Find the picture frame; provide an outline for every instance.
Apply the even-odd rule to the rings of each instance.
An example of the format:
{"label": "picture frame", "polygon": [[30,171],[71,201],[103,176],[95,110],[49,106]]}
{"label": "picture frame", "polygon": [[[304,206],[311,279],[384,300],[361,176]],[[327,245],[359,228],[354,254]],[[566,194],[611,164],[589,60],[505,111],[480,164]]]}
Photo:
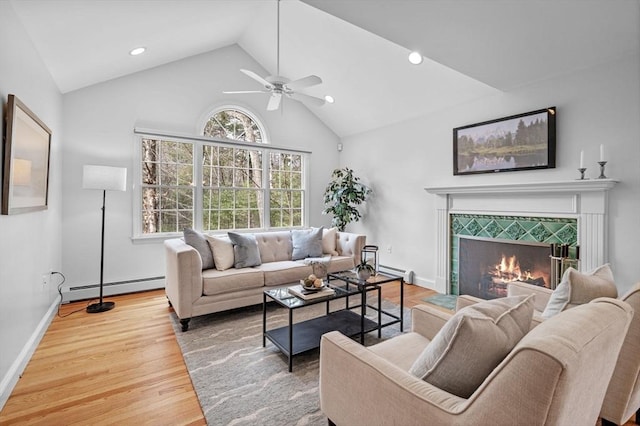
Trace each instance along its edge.
{"label": "picture frame", "polygon": [[461,175],[555,168],[556,164],[556,107],[550,107],[524,113],[455,128],[453,130],[453,169],[454,175]]}
{"label": "picture frame", "polygon": [[4,145],[4,158],[1,214],[8,215],[48,209],[48,194],[50,151],[52,131],[22,102],[14,94],[9,94],[8,99],[6,117],[6,129]]}

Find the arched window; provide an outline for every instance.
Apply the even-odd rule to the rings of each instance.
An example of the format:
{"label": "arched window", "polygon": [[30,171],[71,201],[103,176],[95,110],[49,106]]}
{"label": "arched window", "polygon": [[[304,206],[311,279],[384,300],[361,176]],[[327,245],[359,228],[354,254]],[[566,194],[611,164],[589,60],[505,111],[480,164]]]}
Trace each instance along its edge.
{"label": "arched window", "polygon": [[231,107],[224,107],[213,112],[211,116],[207,121],[204,127],[203,134],[210,137],[240,141],[262,143],[264,140],[264,132],[262,126],[256,118],[247,111]]}
{"label": "arched window", "polygon": [[140,133],[141,163],[140,201],[141,211],[136,236],[146,236],[180,232],[187,227],[210,231],[299,227],[305,225],[306,217],[304,206],[307,197],[305,171],[307,152],[267,145],[263,124],[250,112],[232,105],[213,110],[203,124],[201,137],[180,138],[173,135]]}

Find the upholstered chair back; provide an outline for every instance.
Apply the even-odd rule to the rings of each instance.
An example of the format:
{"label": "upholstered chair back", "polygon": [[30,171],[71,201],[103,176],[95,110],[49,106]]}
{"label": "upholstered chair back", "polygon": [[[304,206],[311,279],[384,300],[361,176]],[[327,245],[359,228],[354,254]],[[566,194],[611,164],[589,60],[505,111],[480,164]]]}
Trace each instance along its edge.
{"label": "upholstered chair back", "polygon": [[624,424],[636,412],[640,409],[640,282],[637,282],[621,299],[633,308],[635,312],[622,348],[610,383],[607,391],[601,412],[601,417],[618,425]]}

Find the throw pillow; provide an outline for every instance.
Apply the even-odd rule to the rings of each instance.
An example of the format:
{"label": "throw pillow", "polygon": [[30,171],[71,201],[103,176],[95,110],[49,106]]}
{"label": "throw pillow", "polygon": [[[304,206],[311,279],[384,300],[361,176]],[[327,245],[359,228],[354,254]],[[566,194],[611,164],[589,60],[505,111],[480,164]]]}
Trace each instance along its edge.
{"label": "throw pillow", "polygon": [[337,228],[333,227],[334,228],[324,229],[322,235],[322,250],[324,254],[329,254],[333,256],[337,256],[339,254],[336,249]]}
{"label": "throw pillow", "polygon": [[596,298],[601,297],[606,297],[617,298],[617,290],[609,264],[605,264],[586,274],[581,273],[572,267],[568,268],[563,275],[561,282],[552,293],[546,306],[542,314],[543,318],[548,319],[566,309],[572,305],[577,305],[587,303]]}
{"label": "throw pillow", "polygon": [[529,330],[534,308],[533,295],[500,298],[482,302],[463,308],[451,317],[413,364],[409,372],[439,388],[463,398],[469,397]]}
{"label": "throw pillow", "polygon": [[189,228],[185,228],[183,232],[184,234],[184,239],[186,243],[196,249],[200,255],[202,260],[202,269],[210,269],[214,267],[214,260],[212,252],[209,245],[206,240],[205,235],[195,230]]}
{"label": "throw pillow", "polygon": [[233,244],[227,236],[207,236],[206,237],[212,251],[214,260],[215,268],[220,271],[226,270],[234,266],[234,253]]}
{"label": "throw pillow", "polygon": [[256,266],[262,265],[257,241],[254,235],[250,234],[240,234],[229,231],[228,236],[233,244],[234,256],[234,267],[239,269],[240,268]]}
{"label": "throw pillow", "polygon": [[315,229],[299,230],[292,230],[291,233],[293,250],[292,251],[292,260],[298,260],[310,257],[321,257],[323,253],[322,240],[323,227]]}

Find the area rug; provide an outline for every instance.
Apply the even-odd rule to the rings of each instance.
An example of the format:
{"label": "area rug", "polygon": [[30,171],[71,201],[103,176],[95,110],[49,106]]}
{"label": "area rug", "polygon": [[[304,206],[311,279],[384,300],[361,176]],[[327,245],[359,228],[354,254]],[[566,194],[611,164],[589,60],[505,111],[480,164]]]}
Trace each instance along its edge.
{"label": "area rug", "polygon": [[[230,311],[193,318],[190,322],[188,331],[183,333],[176,315],[170,314],[174,330],[208,425],[326,425],[327,420],[320,410],[318,389],[319,349],[296,356],[293,361],[293,373],[288,373],[287,358],[268,340],[266,347],[262,347],[262,306],[258,305]],[[287,310],[270,304],[267,310],[267,325],[269,329],[286,325],[288,320]],[[322,303],[294,311],[294,322],[322,315],[326,304]],[[383,329],[382,341],[400,333],[399,323]],[[365,346],[379,342],[376,332],[366,334]],[[383,309],[397,314],[399,307],[383,300]],[[410,329],[409,309],[405,309],[404,332]],[[341,301],[333,301],[331,310],[338,309]]]}
{"label": "area rug", "polygon": [[425,302],[451,310],[455,310],[456,305],[457,297],[456,295],[445,295],[440,294],[421,299]]}

